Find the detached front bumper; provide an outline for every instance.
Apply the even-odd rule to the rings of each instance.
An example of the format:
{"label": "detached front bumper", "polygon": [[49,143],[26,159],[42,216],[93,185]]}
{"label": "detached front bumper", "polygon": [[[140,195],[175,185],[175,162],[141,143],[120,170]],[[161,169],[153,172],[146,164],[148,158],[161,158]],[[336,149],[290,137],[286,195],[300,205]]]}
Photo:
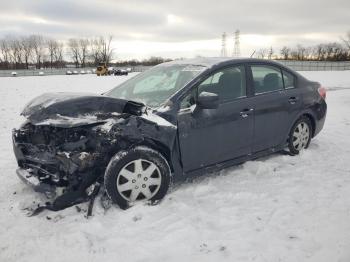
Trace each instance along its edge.
{"label": "detached front bumper", "polygon": [[[39,205],[36,209],[32,210],[31,216],[36,215],[46,209],[48,210],[55,211],[61,210],[71,206],[77,204],[90,200],[94,200],[100,189],[100,183],[95,183],[88,194],[84,191],[78,191],[68,192],[55,198],[52,203],[46,201],[45,205]],[[52,198],[56,196],[56,187],[43,183],[35,176],[28,170],[21,168],[17,168],[16,172],[19,178],[26,184],[33,188],[37,192],[44,193],[47,197]],[[90,203],[88,213],[87,215],[90,216],[92,211],[92,205]]]}
{"label": "detached front bumper", "polygon": [[30,173],[30,170],[24,169],[22,168],[18,168],[16,171],[17,176],[26,184],[33,188],[36,192],[48,194],[55,194],[56,191],[54,186],[40,182],[40,181],[35,175]]}
{"label": "detached front bumper", "polygon": [[12,136],[13,148],[14,152],[17,162],[19,162],[19,160],[24,159],[24,156],[18,145],[16,141],[16,137],[18,134],[18,130],[14,129],[12,131]]}

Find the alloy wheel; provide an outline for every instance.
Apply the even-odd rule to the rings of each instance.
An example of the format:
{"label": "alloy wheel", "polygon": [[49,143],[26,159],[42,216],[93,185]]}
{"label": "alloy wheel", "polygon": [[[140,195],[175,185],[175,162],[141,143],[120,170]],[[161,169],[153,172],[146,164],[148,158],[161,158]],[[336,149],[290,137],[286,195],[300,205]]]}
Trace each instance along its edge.
{"label": "alloy wheel", "polygon": [[161,185],[162,180],[161,173],[157,165],[150,161],[143,159],[137,159],[132,161],[127,164],[120,170],[116,183],[117,189],[120,195],[126,200],[130,202],[134,202],[138,200],[148,200],[155,196],[159,190]]}
{"label": "alloy wheel", "polygon": [[308,124],[304,122],[300,122],[296,127],[294,130],[293,135],[293,145],[295,149],[299,151],[306,147],[308,144],[308,143],[310,136],[310,130]]}

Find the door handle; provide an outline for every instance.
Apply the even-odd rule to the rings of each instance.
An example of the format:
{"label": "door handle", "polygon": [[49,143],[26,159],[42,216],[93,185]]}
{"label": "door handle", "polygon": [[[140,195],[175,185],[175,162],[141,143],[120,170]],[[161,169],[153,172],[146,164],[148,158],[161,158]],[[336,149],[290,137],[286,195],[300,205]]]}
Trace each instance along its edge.
{"label": "door handle", "polygon": [[298,100],[298,98],[296,97],[290,97],[288,100],[289,103],[291,104],[295,104]]}
{"label": "door handle", "polygon": [[243,118],[245,118],[249,116],[249,114],[250,114],[255,110],[252,108],[248,109],[245,109],[240,112],[240,116]]}

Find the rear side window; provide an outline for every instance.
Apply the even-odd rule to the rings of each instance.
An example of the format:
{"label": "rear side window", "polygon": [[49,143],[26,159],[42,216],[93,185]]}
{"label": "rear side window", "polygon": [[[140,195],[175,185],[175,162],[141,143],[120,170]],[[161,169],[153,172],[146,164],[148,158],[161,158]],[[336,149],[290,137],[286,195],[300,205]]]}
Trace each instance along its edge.
{"label": "rear side window", "polygon": [[295,88],[295,78],[293,74],[292,76],[292,74],[288,72],[283,70],[283,78],[285,89]]}
{"label": "rear side window", "polygon": [[268,92],[270,92],[283,89],[283,84],[282,75],[280,69],[276,68],[272,66],[258,65],[251,66],[254,84],[255,94],[260,94]]}

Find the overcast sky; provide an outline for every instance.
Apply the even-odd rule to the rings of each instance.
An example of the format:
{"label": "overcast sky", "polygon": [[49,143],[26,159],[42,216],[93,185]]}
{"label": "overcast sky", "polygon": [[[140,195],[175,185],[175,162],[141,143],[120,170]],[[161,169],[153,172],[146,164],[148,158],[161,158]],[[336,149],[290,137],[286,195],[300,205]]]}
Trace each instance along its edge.
{"label": "overcast sky", "polygon": [[83,0],[0,0],[0,37],[9,34],[41,34],[65,40],[71,37],[86,37],[112,34],[118,59],[141,58],[157,55],[173,58],[178,57],[192,57],[197,55],[208,56],[219,56],[221,46],[221,34],[226,31],[228,35],[228,53],[232,54],[233,40],[233,32],[238,28],[241,32],[241,54],[248,57],[254,49],[274,47],[276,50],[284,45],[292,46],[298,43],[309,45],[322,42],[337,41],[350,29],[350,0],[259,0],[159,0]]}

